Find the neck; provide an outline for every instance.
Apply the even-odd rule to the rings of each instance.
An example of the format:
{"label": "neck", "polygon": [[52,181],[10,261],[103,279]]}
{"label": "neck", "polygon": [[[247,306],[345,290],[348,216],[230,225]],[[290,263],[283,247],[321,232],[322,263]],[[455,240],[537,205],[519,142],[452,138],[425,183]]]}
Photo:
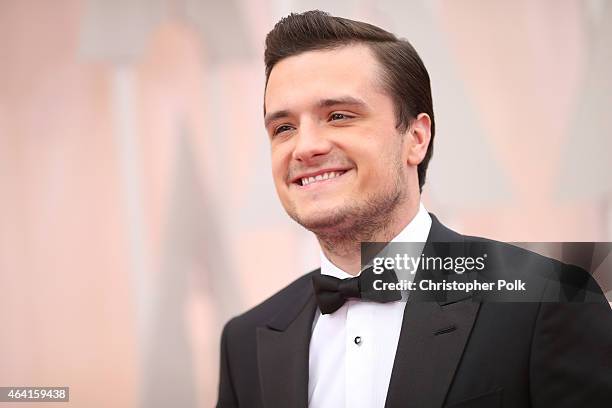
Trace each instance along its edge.
{"label": "neck", "polygon": [[342,270],[354,276],[359,275],[361,268],[361,242],[389,242],[401,232],[415,217],[419,210],[420,202],[420,196],[416,201],[412,203],[402,211],[398,212],[390,217],[386,216],[386,222],[376,222],[380,220],[370,220],[365,225],[353,226],[349,229],[340,229],[331,233],[321,234],[317,234],[317,238],[324,254],[333,264]]}

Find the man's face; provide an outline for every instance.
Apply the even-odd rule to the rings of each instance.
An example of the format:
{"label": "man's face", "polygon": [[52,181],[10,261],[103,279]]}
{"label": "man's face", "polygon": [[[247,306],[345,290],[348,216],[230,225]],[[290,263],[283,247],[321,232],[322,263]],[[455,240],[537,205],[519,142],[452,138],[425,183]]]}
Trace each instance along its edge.
{"label": "man's face", "polygon": [[265,95],[266,127],[270,139],[273,177],[279,198],[289,215],[306,228],[314,232],[347,231],[384,214],[389,215],[406,201],[408,171],[416,171],[406,164],[404,137],[396,127],[396,116],[393,102],[382,86],[380,66],[369,49],[363,45],[353,45],[331,50],[307,52],[281,60],[273,69],[270,75]]}

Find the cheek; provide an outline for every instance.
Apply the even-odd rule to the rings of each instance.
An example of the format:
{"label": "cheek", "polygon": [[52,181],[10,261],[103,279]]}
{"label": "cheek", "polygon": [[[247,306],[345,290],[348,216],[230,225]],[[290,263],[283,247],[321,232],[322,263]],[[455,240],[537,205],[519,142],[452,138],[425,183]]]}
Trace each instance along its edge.
{"label": "cheek", "polygon": [[401,160],[400,146],[391,144],[370,143],[357,151],[355,151],[353,156],[358,168],[359,182],[364,188],[379,188],[388,184],[393,179],[392,175]]}
{"label": "cheek", "polygon": [[271,154],[271,159],[272,173],[275,184],[279,187],[284,184],[287,176],[288,167],[289,159],[288,161],[289,155],[285,152],[280,149],[273,148]]}

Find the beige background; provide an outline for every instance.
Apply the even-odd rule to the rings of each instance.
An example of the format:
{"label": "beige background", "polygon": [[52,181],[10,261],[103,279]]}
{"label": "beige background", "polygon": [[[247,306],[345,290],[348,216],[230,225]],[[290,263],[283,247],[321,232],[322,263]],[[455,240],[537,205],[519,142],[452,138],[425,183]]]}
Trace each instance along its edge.
{"label": "beige background", "polygon": [[612,241],[612,184],[610,176],[612,83],[612,2],[603,0],[337,1],[294,1],[116,0],[66,1],[0,0],[0,340],[0,386],[51,385],[71,386],[71,407],[207,407],[215,401],[220,328],[228,318],[257,303],[303,273],[319,265],[315,239],[289,220],[276,199],[270,173],[268,143],[262,121],[263,41],[275,22],[289,12],[321,7],[332,13],[375,23],[413,41],[432,77],[437,128],[434,154],[424,199],[426,207],[451,227],[466,233],[513,241]]}

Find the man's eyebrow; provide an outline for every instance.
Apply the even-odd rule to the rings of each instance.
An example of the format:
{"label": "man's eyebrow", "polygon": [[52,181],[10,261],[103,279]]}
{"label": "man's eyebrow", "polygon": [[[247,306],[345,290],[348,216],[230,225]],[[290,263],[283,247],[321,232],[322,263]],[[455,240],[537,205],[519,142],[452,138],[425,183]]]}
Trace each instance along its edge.
{"label": "man's eyebrow", "polygon": [[265,115],[264,122],[265,126],[267,127],[271,122],[280,118],[284,118],[290,116],[291,112],[288,110],[280,110]]}
{"label": "man's eyebrow", "polygon": [[351,96],[342,96],[342,97],[326,99],[319,101],[318,105],[320,108],[325,107],[329,107],[339,105],[348,105],[361,107],[366,108],[369,106],[362,100]]}
{"label": "man's eyebrow", "polygon": [[[341,97],[337,97],[325,99],[320,100],[317,104],[317,108],[323,108],[335,106],[340,105],[351,106],[355,106],[368,109],[367,103],[360,99],[350,96],[343,96]],[[265,115],[264,122],[266,127],[272,122],[278,119],[287,117],[292,115],[290,110],[280,110]]]}

